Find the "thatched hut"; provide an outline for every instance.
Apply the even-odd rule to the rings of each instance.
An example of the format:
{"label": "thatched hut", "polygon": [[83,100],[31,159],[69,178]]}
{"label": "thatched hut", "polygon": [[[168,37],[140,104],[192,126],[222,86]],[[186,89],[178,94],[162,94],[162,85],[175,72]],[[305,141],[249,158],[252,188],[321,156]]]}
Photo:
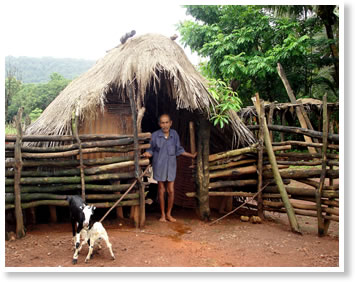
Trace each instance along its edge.
{"label": "thatched hut", "polygon": [[[89,70],[70,83],[45,110],[39,118],[27,129],[26,134],[33,135],[72,135],[72,114],[77,111],[80,119],[79,134],[133,134],[132,115],[129,97],[130,93],[133,95],[137,111],[137,121],[138,131],[145,132],[151,132],[158,129],[158,116],[163,113],[169,113],[173,121],[173,128],[177,130],[180,136],[182,144],[186,150],[190,151],[189,136],[189,121],[196,121],[202,116],[207,121],[217,102],[207,90],[205,79],[198,73],[185,54],[182,48],[174,41],[167,37],[157,34],[146,34],[141,36],[134,37],[112,49]],[[211,138],[210,147],[211,153],[229,149],[234,146],[251,144],[255,142],[252,134],[233,111],[231,112],[232,122],[222,133],[218,128],[211,127]],[[88,158],[103,157],[97,153],[85,156]]]}

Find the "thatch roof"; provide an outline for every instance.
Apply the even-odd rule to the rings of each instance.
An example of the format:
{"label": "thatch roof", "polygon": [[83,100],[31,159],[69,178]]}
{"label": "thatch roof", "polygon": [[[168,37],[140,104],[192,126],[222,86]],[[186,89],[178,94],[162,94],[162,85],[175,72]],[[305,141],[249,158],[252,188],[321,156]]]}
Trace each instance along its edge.
{"label": "thatch roof", "polygon": [[[96,113],[98,108],[104,110],[106,95],[110,92],[114,91],[124,99],[126,95],[126,87],[134,83],[137,92],[145,96],[146,90],[153,87],[155,94],[159,90],[161,79],[170,83],[170,94],[175,101],[178,109],[197,110],[209,114],[216,102],[207,90],[205,79],[198,73],[185,54],[182,48],[174,41],[164,36],[156,34],[147,34],[131,38],[124,44],[112,49],[90,69],[69,84],[45,110],[39,118],[26,130],[26,134],[66,135],[71,133],[71,121],[73,112],[78,109],[80,119],[90,118]],[[231,126],[237,137],[238,142],[249,144],[255,142],[252,133],[248,130],[235,113],[231,113],[233,120]]]}

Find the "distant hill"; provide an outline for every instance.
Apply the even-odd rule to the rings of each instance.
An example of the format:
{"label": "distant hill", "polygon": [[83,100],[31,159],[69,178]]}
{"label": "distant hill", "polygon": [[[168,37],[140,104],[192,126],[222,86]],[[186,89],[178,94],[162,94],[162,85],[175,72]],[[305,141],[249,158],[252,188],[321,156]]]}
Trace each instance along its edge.
{"label": "distant hill", "polygon": [[38,58],[34,57],[20,57],[6,56],[5,59],[5,71],[9,64],[17,68],[19,74],[17,79],[22,81],[24,83],[47,83],[50,79],[50,75],[55,72],[60,74],[68,79],[73,79],[86,71],[95,64],[95,61],[89,60],[78,59],[64,58],[42,57]]}

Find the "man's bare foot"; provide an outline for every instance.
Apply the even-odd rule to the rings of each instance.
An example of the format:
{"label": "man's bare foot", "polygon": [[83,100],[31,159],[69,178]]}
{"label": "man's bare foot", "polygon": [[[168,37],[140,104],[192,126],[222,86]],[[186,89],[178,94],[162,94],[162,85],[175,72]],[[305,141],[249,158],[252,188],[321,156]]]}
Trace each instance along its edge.
{"label": "man's bare foot", "polygon": [[166,219],[171,222],[176,222],[176,219],[171,216],[166,216]]}
{"label": "man's bare foot", "polygon": [[166,222],[166,218],[162,216],[159,220],[161,222]]}

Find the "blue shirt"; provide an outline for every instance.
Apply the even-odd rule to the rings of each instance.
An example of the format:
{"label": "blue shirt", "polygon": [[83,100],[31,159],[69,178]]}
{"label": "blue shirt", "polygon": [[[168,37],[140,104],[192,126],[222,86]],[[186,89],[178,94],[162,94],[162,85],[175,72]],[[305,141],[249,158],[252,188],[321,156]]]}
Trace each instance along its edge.
{"label": "blue shirt", "polygon": [[176,161],[176,157],[185,152],[184,148],[180,144],[178,133],[174,130],[170,128],[169,136],[167,139],[161,129],[156,131],[152,134],[150,143],[151,147],[146,151],[153,155],[153,163],[152,161],[153,169],[153,178],[157,181],[174,181],[176,177],[176,169],[177,165]]}

